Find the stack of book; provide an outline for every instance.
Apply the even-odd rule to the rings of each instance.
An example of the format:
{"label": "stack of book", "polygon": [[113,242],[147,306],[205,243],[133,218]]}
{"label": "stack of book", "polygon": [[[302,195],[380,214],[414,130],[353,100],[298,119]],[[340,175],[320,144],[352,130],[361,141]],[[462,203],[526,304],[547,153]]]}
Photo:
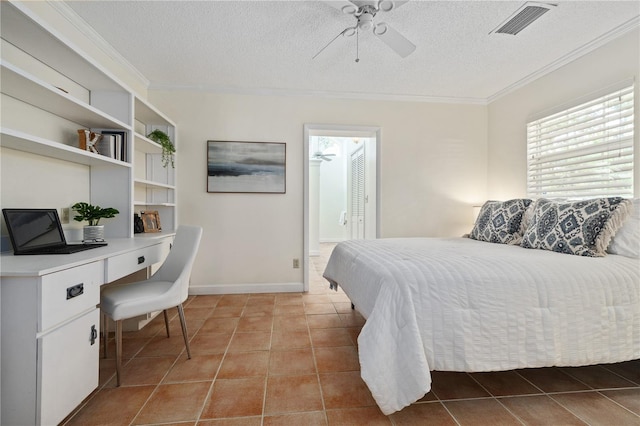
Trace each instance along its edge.
{"label": "stack of book", "polygon": [[113,130],[95,130],[96,133],[100,133],[102,136],[95,146],[99,154],[118,160],[128,162],[127,147],[127,134],[125,131]]}

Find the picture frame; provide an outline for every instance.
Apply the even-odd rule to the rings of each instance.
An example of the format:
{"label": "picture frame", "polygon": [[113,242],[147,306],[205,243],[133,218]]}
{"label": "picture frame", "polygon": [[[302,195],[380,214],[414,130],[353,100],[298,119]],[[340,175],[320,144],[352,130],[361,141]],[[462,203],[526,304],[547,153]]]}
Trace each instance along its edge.
{"label": "picture frame", "polygon": [[140,213],[142,220],[145,233],[154,233],[162,231],[160,220],[159,211],[145,211]]}
{"label": "picture frame", "polygon": [[207,145],[207,193],[261,193],[282,194],[286,193],[286,143],[278,142],[245,142],[208,140]]}

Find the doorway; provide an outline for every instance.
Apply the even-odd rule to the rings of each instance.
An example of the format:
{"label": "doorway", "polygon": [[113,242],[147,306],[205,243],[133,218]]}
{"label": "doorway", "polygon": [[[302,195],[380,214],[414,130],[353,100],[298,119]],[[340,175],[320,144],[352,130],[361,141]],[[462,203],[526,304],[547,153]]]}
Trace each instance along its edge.
{"label": "doorway", "polygon": [[304,290],[308,292],[310,258],[320,255],[320,243],[335,243],[350,239],[373,239],[379,236],[378,214],[379,210],[379,172],[380,128],[376,127],[326,125],[304,125],[304,259],[303,264]]}

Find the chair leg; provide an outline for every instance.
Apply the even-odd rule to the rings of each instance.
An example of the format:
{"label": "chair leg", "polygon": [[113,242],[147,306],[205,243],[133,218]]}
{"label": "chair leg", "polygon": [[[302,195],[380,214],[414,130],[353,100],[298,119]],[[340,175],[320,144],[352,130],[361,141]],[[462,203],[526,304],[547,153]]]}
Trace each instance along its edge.
{"label": "chair leg", "polygon": [[170,336],[169,321],[167,309],[163,311],[164,315],[164,318],[166,330],[167,335],[168,339]]}
{"label": "chair leg", "polygon": [[122,320],[117,320],[116,323],[115,339],[116,341],[116,364],[117,386],[119,387],[121,383],[121,374],[122,352]]}
{"label": "chair leg", "polygon": [[103,356],[106,360],[107,357],[108,351],[108,345],[109,323],[109,319],[107,315],[103,313]]}
{"label": "chair leg", "polygon": [[180,305],[177,306],[179,314],[182,330],[183,335],[185,343],[188,359],[191,359],[191,355],[190,350],[188,335],[184,313],[183,307],[181,303]]}

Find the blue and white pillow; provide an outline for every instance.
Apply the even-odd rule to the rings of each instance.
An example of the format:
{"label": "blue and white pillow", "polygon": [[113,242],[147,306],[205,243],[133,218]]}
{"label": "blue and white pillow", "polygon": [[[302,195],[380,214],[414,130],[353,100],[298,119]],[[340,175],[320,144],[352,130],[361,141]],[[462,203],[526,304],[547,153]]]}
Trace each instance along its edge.
{"label": "blue and white pillow", "polygon": [[540,199],[536,201],[534,211],[521,243],[521,247],[541,249],[576,255],[594,257],[600,257],[606,255],[606,249],[611,239],[631,210],[631,201],[618,197],[611,197],[569,202]]}
{"label": "blue and white pillow", "polygon": [[481,241],[505,244],[520,244],[524,230],[522,226],[522,221],[524,213],[532,201],[529,199],[514,199],[503,202],[499,201],[487,201],[482,207],[469,237]]}

